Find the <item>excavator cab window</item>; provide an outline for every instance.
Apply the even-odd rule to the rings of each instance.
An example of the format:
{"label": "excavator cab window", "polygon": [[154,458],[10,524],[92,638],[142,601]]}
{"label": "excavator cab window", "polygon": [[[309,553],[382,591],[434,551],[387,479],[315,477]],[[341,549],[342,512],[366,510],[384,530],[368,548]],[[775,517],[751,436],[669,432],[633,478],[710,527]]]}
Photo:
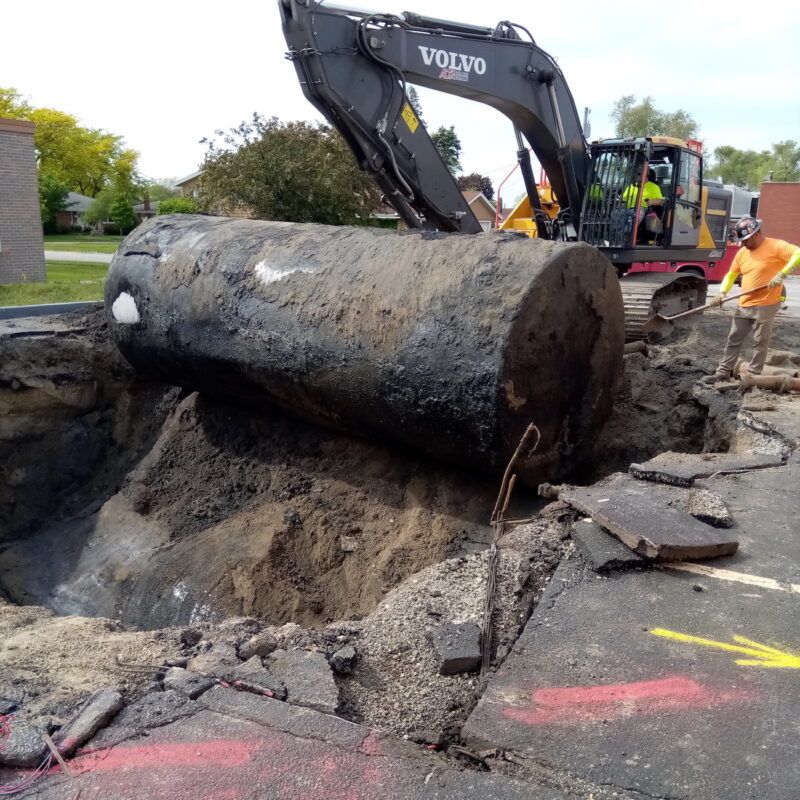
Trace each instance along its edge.
{"label": "excavator cab window", "polygon": [[[622,251],[696,247],[699,239],[701,214],[702,161],[696,153],[675,145],[644,140],[617,140],[592,144],[592,164],[584,202],[579,239],[607,251]],[[648,215],[645,197],[645,185],[649,180],[659,187],[662,197]]]}
{"label": "excavator cab window", "polygon": [[701,215],[702,191],[702,160],[696,153],[686,150],[679,150],[679,162],[675,181],[674,214],[670,244],[676,247],[697,246],[699,239]]}
{"label": "excavator cab window", "polygon": [[581,240],[598,247],[627,248],[635,242],[639,225],[642,221],[641,206],[641,187],[646,161],[643,144],[639,142],[592,147],[592,166],[585,198],[579,236]]}

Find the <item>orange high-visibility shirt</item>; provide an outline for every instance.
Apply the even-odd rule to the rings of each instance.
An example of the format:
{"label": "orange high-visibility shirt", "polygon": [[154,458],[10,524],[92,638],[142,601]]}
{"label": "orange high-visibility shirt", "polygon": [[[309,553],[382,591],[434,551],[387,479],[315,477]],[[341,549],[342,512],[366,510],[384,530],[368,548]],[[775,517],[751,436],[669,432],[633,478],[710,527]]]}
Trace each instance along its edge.
{"label": "orange high-visibility shirt", "polygon": [[[742,274],[742,292],[766,284],[784,267],[798,248],[794,245],[782,240],[767,237],[752,251],[742,246],[732,262],[730,272]],[[780,301],[782,287],[777,287],[742,297],[739,302],[742,307],[772,305]]]}

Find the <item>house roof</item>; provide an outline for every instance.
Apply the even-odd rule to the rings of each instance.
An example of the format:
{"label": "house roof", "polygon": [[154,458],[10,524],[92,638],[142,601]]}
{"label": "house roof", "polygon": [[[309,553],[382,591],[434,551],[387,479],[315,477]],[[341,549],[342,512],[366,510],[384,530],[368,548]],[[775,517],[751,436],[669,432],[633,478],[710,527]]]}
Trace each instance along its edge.
{"label": "house roof", "polygon": [[461,193],[467,201],[468,205],[472,206],[474,204],[485,205],[488,210],[493,214],[495,211],[495,206],[482,192],[474,190],[465,190]]}
{"label": "house roof", "polygon": [[175,186],[180,186],[192,180],[197,178],[204,173],[202,169],[196,171],[185,177],[175,182]]}
{"label": "house roof", "polygon": [[87,210],[94,201],[94,199],[90,197],[73,192],[69,192],[67,198],[65,206],[65,211],[76,212],[83,212]]}

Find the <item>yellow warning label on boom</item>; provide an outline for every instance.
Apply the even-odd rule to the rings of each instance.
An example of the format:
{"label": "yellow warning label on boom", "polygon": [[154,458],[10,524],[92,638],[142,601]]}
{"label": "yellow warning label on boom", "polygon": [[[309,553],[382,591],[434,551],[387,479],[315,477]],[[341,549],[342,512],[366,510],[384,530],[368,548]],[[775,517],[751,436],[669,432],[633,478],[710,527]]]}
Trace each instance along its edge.
{"label": "yellow warning label on boom", "polygon": [[401,115],[405,122],[406,122],[412,133],[414,133],[419,125],[419,121],[409,103],[406,103],[402,111]]}

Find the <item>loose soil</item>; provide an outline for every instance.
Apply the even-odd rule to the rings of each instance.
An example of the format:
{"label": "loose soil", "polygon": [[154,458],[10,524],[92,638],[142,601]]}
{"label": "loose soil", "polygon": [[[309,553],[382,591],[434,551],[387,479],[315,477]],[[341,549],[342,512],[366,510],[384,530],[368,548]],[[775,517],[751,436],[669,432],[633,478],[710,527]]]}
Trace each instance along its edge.
{"label": "loose soil", "polygon": [[[488,516],[494,503],[498,480],[458,471],[405,452],[312,427],[270,409],[254,411],[139,379],[110,345],[99,308],[90,313],[40,321],[36,336],[23,326],[15,337],[0,336],[0,590],[9,601],[0,606],[0,710],[57,721],[94,687],[122,684],[131,698],[152,685],[154,672],[127,672],[119,663],[158,663],[191,655],[181,634],[190,625],[206,643],[221,639],[224,619],[247,615],[274,632],[282,646],[321,650],[328,656],[348,642],[356,647],[359,662],[353,674],[338,676],[341,714],[384,730],[427,740],[441,733],[452,739],[476,697],[476,677],[438,675],[426,632],[439,622],[481,622],[487,573]],[[596,456],[574,480],[588,482],[668,450],[695,452],[737,446],[725,421],[734,418],[742,400],[738,392],[696,391],[697,378],[712,371],[729,325],[728,314],[708,314],[698,327],[640,354],[626,356],[625,377],[612,418],[597,443]],[[501,549],[494,645],[497,661],[506,653],[560,559],[571,552],[569,510],[518,490],[512,515],[537,519],[512,531]],[[780,317],[772,344],[777,349],[800,353],[800,322]],[[774,396],[751,391],[744,403],[768,404]]]}

